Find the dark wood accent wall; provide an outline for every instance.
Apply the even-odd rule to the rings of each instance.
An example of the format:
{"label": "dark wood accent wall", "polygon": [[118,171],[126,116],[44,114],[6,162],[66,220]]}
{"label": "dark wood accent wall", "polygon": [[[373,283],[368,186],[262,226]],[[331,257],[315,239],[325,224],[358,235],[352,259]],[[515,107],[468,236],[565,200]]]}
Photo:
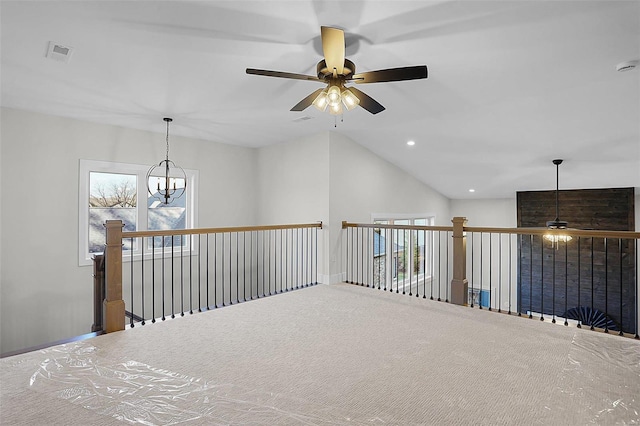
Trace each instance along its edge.
{"label": "dark wood accent wall", "polygon": [[[605,189],[559,190],[559,219],[569,221],[569,228],[601,230],[634,231],[634,188],[615,188]],[[517,221],[518,227],[545,227],[547,221],[555,219],[555,191],[530,191],[517,193]]]}
{"label": "dark wood accent wall", "polygon": [[[626,331],[635,332],[635,245],[634,240],[575,238],[571,242],[554,245],[538,236],[522,238],[519,245],[519,280],[521,287],[519,302],[520,312],[532,311],[561,317],[567,309],[579,306],[591,307],[604,312]],[[634,188],[614,188],[608,189],[564,190],[559,192],[559,219],[569,222],[568,228],[635,231],[634,214]],[[517,192],[517,227],[546,227],[546,221],[555,219],[555,191]]]}

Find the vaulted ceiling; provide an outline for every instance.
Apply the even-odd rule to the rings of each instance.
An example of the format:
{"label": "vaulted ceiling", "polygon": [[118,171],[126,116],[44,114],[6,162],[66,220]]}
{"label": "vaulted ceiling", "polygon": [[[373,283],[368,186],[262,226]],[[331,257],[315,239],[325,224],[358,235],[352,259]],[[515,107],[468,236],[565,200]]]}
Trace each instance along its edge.
{"label": "vaulted ceiling", "polygon": [[[554,158],[565,158],[560,175],[561,188],[640,187],[640,71],[616,72],[617,63],[640,59],[640,1],[391,1],[369,0],[337,1],[317,0],[275,1],[1,1],[1,106],[164,133],[163,116],[174,117],[170,133],[231,144],[256,147],[293,140],[319,132],[341,132],[451,198],[483,198],[512,197],[516,191],[555,188]],[[360,108],[345,113],[342,120],[310,108],[298,113],[288,110],[320,85],[316,82],[247,75],[245,69],[251,67],[315,75],[315,64],[322,59],[320,29],[323,25],[345,29],[347,54],[360,71],[427,64],[429,79],[357,86],[387,108],[375,116]],[[49,41],[74,48],[67,63],[46,58]]]}

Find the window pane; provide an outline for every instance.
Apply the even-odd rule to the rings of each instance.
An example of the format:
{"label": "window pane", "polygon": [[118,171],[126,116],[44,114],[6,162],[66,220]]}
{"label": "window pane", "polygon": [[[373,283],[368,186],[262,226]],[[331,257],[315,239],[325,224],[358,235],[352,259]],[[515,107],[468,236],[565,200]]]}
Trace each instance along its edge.
{"label": "window pane", "polygon": [[[121,220],[124,224],[124,231],[135,231],[137,227],[137,179],[135,175],[111,173],[90,172],[89,177],[90,192],[89,197],[89,253],[100,253],[104,251],[105,239],[105,232],[104,223],[108,220]],[[131,245],[130,241],[124,241],[123,250],[131,250]]]}
{"label": "window pane", "polygon": [[[180,197],[171,197],[167,205],[163,196],[164,190],[164,185],[157,186],[159,181],[164,181],[164,178],[150,177],[149,182],[150,188],[161,188],[153,194],[148,194],[147,202],[148,204],[148,223],[147,225],[149,230],[161,230],[186,229],[186,203],[187,195],[183,193]],[[172,247],[172,241],[171,237],[154,237],[154,247]],[[170,186],[171,190],[175,187],[179,195],[185,186],[185,179],[171,178]],[[173,239],[173,247],[179,247],[181,243],[186,246],[187,238],[182,238],[176,235]]]}
{"label": "window pane", "polygon": [[[408,230],[399,229],[394,231],[393,266],[393,276],[397,281],[401,281],[409,277],[409,271],[408,267],[410,253],[405,249],[409,247],[408,241],[409,235]],[[410,225],[409,220],[399,220],[395,219],[392,224],[399,225]]]}
{"label": "window pane", "polygon": [[[424,274],[425,244],[425,231],[413,231],[414,233],[413,241],[414,247],[413,249],[414,253],[414,273],[419,276]],[[414,224],[418,226],[427,226],[427,219],[415,219]]]}
{"label": "window pane", "polygon": [[[374,286],[380,288],[384,286],[386,288],[385,282],[386,280],[386,261],[387,257],[386,255],[387,249],[386,234],[386,230],[381,228],[374,228],[373,248],[372,252],[374,256]],[[387,224],[387,221],[375,221],[374,224]]]}

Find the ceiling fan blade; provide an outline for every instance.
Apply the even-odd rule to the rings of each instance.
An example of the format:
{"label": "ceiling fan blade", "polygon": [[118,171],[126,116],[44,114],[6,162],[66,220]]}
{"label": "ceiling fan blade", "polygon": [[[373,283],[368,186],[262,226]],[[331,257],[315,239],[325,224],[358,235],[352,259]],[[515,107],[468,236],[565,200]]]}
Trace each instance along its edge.
{"label": "ceiling fan blade", "polygon": [[322,91],[323,90],[322,88],[315,91],[303,99],[297,104],[293,107],[292,107],[290,111],[302,111],[308,107],[309,107]]}
{"label": "ceiling fan blade", "polygon": [[369,96],[360,90],[353,87],[349,87],[349,90],[360,100],[359,106],[363,108],[372,114],[376,114],[385,110],[385,107]]}
{"label": "ceiling fan blade", "polygon": [[321,35],[324,58],[328,69],[332,70],[335,68],[338,75],[342,75],[344,71],[345,53],[345,39],[343,30],[335,28],[322,26],[321,29]]}
{"label": "ceiling fan blade", "polygon": [[426,65],[421,65],[417,66],[404,67],[372,71],[355,74],[350,79],[357,83],[369,83],[388,82],[421,79],[427,78],[428,73]]}
{"label": "ceiling fan blade", "polygon": [[277,71],[266,70],[247,68],[246,71],[247,74],[259,75],[266,76],[282,78],[303,80],[316,81],[324,82],[315,76],[293,73]]}

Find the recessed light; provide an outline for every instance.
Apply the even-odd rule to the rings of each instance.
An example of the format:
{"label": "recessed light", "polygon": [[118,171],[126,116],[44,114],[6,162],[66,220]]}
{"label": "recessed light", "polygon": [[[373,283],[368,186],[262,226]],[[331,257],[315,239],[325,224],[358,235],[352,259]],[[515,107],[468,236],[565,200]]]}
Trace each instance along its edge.
{"label": "recessed light", "polygon": [[472,189],[467,190],[472,193],[475,192],[475,189],[471,188]]}
{"label": "recessed light", "polygon": [[409,146],[413,146],[415,145],[415,141],[411,140],[409,140],[408,142],[407,140],[407,145]]}

